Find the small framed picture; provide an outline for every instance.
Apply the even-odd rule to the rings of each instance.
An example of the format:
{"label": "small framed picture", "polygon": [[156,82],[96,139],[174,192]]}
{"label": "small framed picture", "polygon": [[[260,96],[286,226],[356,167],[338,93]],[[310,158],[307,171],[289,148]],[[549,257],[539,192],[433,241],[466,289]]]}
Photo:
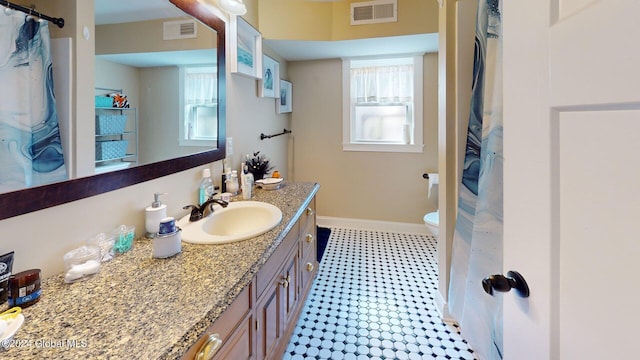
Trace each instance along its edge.
{"label": "small framed picture", "polygon": [[279,114],[292,112],[292,83],[288,81],[284,80],[280,80],[280,86],[279,97],[276,101],[277,106],[276,106],[278,115]]}
{"label": "small framed picture", "polygon": [[261,79],[262,75],[262,35],[254,27],[241,17],[232,16],[230,20],[230,70],[231,72],[257,79]]}
{"label": "small framed picture", "polygon": [[262,78],[258,80],[258,96],[263,97],[278,98],[280,89],[279,63],[274,59],[264,54],[262,64],[263,65]]}

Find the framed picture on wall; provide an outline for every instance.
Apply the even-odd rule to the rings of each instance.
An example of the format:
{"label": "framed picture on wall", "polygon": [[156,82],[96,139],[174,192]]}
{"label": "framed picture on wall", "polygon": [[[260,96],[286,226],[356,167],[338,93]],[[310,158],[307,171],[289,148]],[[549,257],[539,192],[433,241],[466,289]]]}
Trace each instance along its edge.
{"label": "framed picture on wall", "polygon": [[279,114],[292,112],[292,83],[288,81],[284,80],[280,80],[280,86],[279,97],[276,101],[277,106],[276,106],[278,115]]}
{"label": "framed picture on wall", "polygon": [[254,27],[241,17],[232,16],[230,20],[230,70],[231,72],[257,79],[262,79],[262,35]]}
{"label": "framed picture on wall", "polygon": [[261,97],[279,98],[280,83],[279,68],[279,63],[274,59],[264,54],[262,63],[263,67],[262,74],[262,78],[258,80],[258,94]]}

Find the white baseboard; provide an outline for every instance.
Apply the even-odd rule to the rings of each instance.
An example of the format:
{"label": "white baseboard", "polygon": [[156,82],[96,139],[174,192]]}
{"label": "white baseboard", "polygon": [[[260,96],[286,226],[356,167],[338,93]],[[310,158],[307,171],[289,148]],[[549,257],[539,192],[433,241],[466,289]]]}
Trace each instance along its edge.
{"label": "white baseboard", "polygon": [[321,216],[317,216],[316,221],[317,225],[323,227],[329,227],[346,228],[362,230],[385,231],[401,233],[422,234],[430,235],[431,234],[425,224],[404,223],[373,220],[342,218]]}
{"label": "white baseboard", "polygon": [[448,313],[448,306],[442,295],[442,293],[438,290],[436,293],[435,302],[437,310],[441,318],[444,322],[450,323],[454,323],[456,322],[454,318]]}

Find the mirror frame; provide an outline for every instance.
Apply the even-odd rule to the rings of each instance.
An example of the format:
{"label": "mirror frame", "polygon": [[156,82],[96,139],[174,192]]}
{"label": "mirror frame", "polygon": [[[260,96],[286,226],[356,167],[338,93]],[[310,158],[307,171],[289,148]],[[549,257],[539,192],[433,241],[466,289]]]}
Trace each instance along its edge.
{"label": "mirror frame", "polygon": [[223,159],[226,153],[226,103],[225,22],[197,0],[168,0],[177,7],[217,32],[218,92],[218,148],[207,151],[186,156],[101,174],[84,177],[6,193],[0,195],[0,220],[90,197],[179,172],[210,163]]}

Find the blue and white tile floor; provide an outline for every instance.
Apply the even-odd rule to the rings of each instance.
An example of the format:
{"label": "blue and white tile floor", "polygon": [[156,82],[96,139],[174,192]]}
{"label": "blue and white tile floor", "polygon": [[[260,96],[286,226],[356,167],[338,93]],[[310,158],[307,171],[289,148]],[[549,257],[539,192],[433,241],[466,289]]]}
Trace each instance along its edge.
{"label": "blue and white tile floor", "polygon": [[442,322],[436,309],[434,300],[437,286],[436,241],[433,236],[333,228],[316,279],[284,355],[284,360],[313,359],[475,359],[474,352],[460,335],[458,329],[452,325]]}

